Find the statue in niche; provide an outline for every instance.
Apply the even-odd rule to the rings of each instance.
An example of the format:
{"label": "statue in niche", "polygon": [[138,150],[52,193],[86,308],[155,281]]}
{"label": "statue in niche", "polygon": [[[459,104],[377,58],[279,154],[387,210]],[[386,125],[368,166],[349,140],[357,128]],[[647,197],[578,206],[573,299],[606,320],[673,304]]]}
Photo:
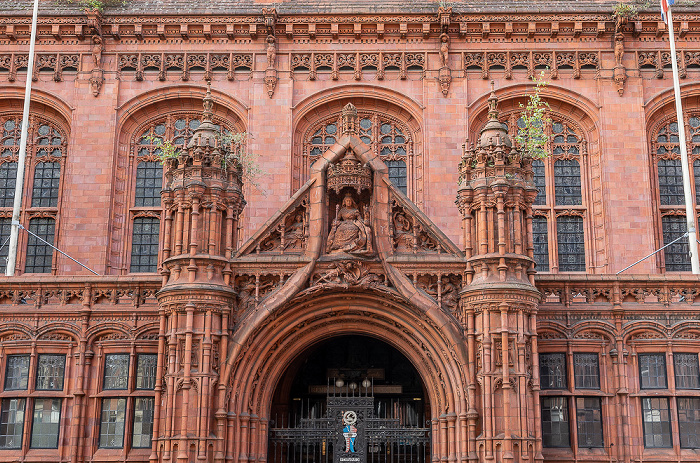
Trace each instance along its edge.
{"label": "statue in niche", "polygon": [[441,42],[440,51],[440,58],[442,67],[447,67],[449,59],[449,36],[445,33],[443,33],[440,38]]}
{"label": "statue in niche", "polygon": [[370,219],[369,212],[366,208],[361,212],[351,194],[347,193],[343,199],[342,205],[336,205],[336,216],[332,224],[331,230],[328,237],[326,252],[331,254],[338,253],[345,253],[357,255],[369,255],[373,253],[372,244],[372,231],[370,225]]}
{"label": "statue in niche", "polygon": [[96,35],[92,37],[92,53],[94,65],[94,69],[101,69],[101,65],[103,49],[104,48],[103,41],[101,37]]}

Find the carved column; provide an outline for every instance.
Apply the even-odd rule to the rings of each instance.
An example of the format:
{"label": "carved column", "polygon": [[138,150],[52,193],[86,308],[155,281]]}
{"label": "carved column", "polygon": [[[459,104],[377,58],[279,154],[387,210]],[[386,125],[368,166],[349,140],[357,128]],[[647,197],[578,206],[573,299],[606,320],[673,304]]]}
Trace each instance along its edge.
{"label": "carved column", "polygon": [[242,169],[236,158],[220,145],[220,135],[212,120],[213,102],[209,88],[204,101],[203,121],[194,133],[186,149],[165,163],[165,183],[161,198],[166,209],[163,249],[163,287],[158,294],[161,317],[161,341],[158,364],[164,375],[164,382],[158,377],[157,397],[163,394],[168,413],[154,412],[158,420],[154,425],[154,443],[150,460],[158,462],[158,454],[162,452],[162,461],[187,463],[195,454],[198,461],[223,461],[226,415],[215,414],[215,422],[210,418],[219,401],[218,394],[226,392],[217,387],[223,358],[227,347],[228,326],[236,294],[230,285],[231,277],[230,259],[237,239],[235,225],[245,203],[242,192]]}
{"label": "carved column", "polygon": [[470,364],[476,366],[474,372],[470,371],[469,414],[470,461],[533,461],[541,458],[538,411],[532,406],[538,403],[539,382],[536,371],[536,310],[541,296],[534,284],[534,264],[531,247],[523,245],[532,241],[531,223],[527,219],[537,191],[533,183],[532,158],[515,148],[498,119],[497,99],[493,91],[489,100],[489,119],[476,145],[465,149],[460,165],[460,179],[457,203],[462,216],[467,264],[467,283],[461,293],[462,318],[464,322],[469,346]]}

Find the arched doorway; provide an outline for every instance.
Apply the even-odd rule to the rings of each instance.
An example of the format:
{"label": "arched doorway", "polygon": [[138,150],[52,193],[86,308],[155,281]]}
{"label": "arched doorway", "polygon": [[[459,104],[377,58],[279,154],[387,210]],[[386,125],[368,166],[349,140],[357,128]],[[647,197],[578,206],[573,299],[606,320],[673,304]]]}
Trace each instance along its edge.
{"label": "arched doorway", "polygon": [[382,340],[360,335],[342,335],[316,343],[292,361],[281,378],[275,390],[271,413],[268,461],[276,463],[289,462],[337,462],[342,463],[365,462],[423,462],[430,459],[430,427],[427,419],[430,415],[430,406],[426,399],[425,388],[417,370],[401,352]]}

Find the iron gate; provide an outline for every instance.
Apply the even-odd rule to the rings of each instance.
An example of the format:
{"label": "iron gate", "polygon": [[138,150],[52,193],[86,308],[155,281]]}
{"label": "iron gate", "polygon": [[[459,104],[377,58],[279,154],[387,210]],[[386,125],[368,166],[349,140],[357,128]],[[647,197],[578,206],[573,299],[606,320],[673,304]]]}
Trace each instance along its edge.
{"label": "iron gate", "polygon": [[317,405],[310,406],[298,417],[289,416],[276,418],[270,423],[268,462],[273,463],[424,463],[430,462],[430,424],[414,414],[400,401],[376,400],[369,389],[365,395],[347,389],[344,393],[330,390],[326,397],[325,410],[320,410]]}

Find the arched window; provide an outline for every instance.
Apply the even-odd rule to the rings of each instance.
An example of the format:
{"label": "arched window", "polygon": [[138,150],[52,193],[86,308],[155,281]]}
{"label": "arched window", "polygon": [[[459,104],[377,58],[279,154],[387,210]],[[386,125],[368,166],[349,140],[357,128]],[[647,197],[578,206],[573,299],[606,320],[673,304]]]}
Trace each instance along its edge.
{"label": "arched window", "polygon": [[[586,184],[587,142],[580,126],[573,120],[558,114],[548,114],[551,121],[544,130],[551,136],[547,149],[549,154],[546,158],[533,161],[534,181],[539,191],[533,206],[533,225],[534,257],[539,272],[585,272],[587,268],[586,244],[589,240],[587,229],[588,196],[581,186]],[[513,140],[524,124],[518,113],[514,112],[503,116],[503,122]]]}
{"label": "arched window", "polygon": [[[21,223],[32,233],[20,235],[19,247],[27,252],[18,256],[18,268],[23,268],[25,273],[51,273],[55,271],[55,267],[53,248],[45,243],[53,244],[56,239],[57,223],[59,212],[62,172],[66,155],[67,137],[65,130],[56,123],[42,116],[31,115],[29,123],[24,186]],[[0,244],[4,243],[9,236],[21,134],[21,114],[1,114],[0,122]],[[0,270],[4,272],[7,258],[7,246],[0,253]]]}
{"label": "arched window", "polygon": [[362,100],[343,99],[334,101],[304,115],[295,129],[292,162],[292,194],[309,179],[310,166],[327,150],[341,138],[341,115],[342,107],[349,102],[357,104],[359,136],[387,166],[390,181],[420,207],[423,200],[423,164],[420,146],[421,131],[417,119],[407,110],[387,102],[376,100],[372,105]]}
{"label": "arched window", "polygon": [[[184,149],[201,122],[201,113],[193,112],[183,112],[162,115],[145,123],[136,129],[131,140],[132,170],[129,205],[130,227],[130,249],[128,261],[129,273],[152,273],[157,271],[159,260],[159,247],[161,224],[161,196],[163,169],[159,157],[161,153],[160,142],[170,140],[177,149]],[[215,117],[215,125],[226,133],[237,132]]]}
{"label": "arched window", "polygon": [[[682,176],[682,167],[680,158],[679,129],[674,113],[661,121],[651,130],[652,176],[655,181],[656,199],[660,222],[660,228],[658,236],[658,247],[669,245],[662,251],[663,259],[658,261],[660,267],[668,271],[690,271],[691,267],[688,250],[688,240],[683,238],[670,245],[687,232],[686,215]],[[685,114],[687,150],[694,181],[691,181],[691,196],[695,199],[693,207],[697,224],[698,206],[700,202],[700,112],[695,110]]]}

